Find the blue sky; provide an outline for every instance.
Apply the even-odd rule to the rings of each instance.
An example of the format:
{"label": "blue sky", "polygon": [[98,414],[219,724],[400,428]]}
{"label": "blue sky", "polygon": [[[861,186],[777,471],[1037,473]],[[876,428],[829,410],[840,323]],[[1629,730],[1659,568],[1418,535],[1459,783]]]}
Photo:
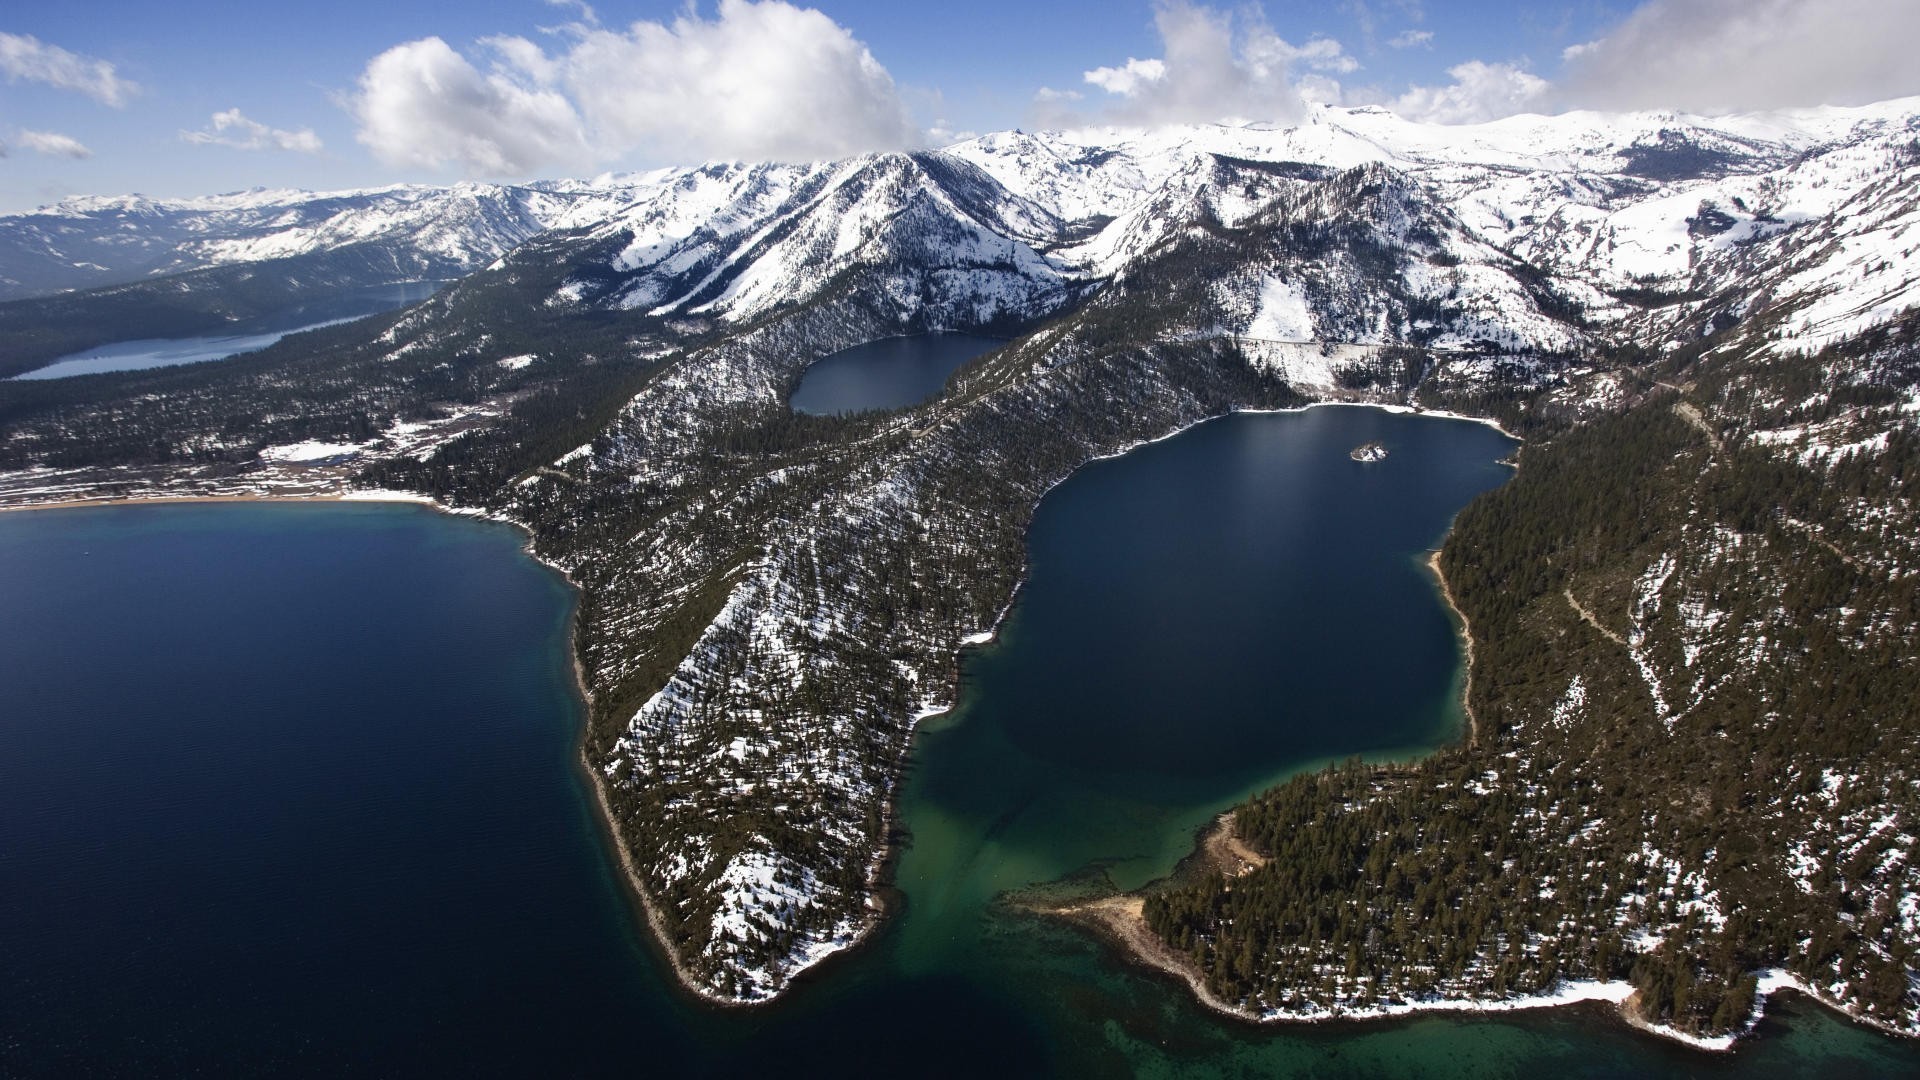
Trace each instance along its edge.
{"label": "blue sky", "polygon": [[1583,0],[1529,4],[1386,0],[1209,5],[1196,0],[918,4],[839,0],[792,6],[778,0],[704,0],[700,3],[485,0],[426,6],[344,0],[325,5],[22,2],[0,16],[0,211],[23,210],[73,193],[178,196],[269,186],[332,188],[397,182],[568,176],[718,158],[825,157],[1018,126],[1295,119],[1306,101],[1384,105],[1419,119],[1463,123],[1523,111],[1663,107],[1701,111],[1856,103],[1920,92],[1920,69],[1905,51],[1920,32],[1920,3],[1906,0]]}

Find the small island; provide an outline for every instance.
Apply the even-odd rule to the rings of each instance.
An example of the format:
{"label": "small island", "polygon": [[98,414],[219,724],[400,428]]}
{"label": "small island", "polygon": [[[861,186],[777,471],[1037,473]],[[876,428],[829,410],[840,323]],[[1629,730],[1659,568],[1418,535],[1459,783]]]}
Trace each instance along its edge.
{"label": "small island", "polygon": [[1350,452],[1350,456],[1354,461],[1363,462],[1375,462],[1383,460],[1389,455],[1382,443],[1369,441],[1355,448]]}

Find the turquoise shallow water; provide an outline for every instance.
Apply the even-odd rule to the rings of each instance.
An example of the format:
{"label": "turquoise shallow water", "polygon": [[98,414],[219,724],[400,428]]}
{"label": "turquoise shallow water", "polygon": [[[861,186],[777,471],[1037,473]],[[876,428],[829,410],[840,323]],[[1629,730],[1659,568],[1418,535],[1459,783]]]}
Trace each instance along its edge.
{"label": "turquoise shallow water", "polygon": [[[521,554],[518,533],[405,506],[165,505],[0,516],[0,1074],[743,1075],[1920,1076],[1916,1048],[1787,1002],[1736,1055],[1705,1055],[1636,1034],[1599,1008],[1303,1027],[1252,1027],[1209,1014],[1174,982],[1136,970],[1076,928],[1020,913],[1003,893],[1081,873],[1132,886],[1168,871],[1212,813],[1291,771],[1350,753],[1409,756],[1455,736],[1458,644],[1419,559],[1471,494],[1503,481],[1509,441],[1480,425],[1345,408],[1228,419],[1084,470],[1045,499],[1032,531],[1032,577],[996,642],[964,658],[961,708],[921,729],[900,804],[913,841],[898,865],[905,909],[859,951],[830,962],[779,1004],[758,1010],[714,1010],[676,990],[638,933],[572,758],[580,715],[569,691],[565,585]],[[1361,466],[1346,451],[1368,439],[1388,445],[1388,461]]]}

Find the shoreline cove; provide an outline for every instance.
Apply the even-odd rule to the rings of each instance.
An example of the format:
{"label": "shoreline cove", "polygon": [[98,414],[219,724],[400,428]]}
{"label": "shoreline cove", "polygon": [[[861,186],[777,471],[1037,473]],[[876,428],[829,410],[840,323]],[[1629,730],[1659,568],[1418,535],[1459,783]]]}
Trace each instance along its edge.
{"label": "shoreline cove", "polygon": [[[698,981],[682,960],[665,926],[657,901],[647,889],[614,815],[604,779],[586,758],[586,744],[592,698],[574,645],[581,588],[563,568],[544,559],[535,551],[533,534],[522,523],[488,511],[448,506],[427,495],[392,489],[354,489],[342,478],[339,489],[328,494],[214,493],[203,495],[162,494],[149,497],[118,495],[94,499],[70,499],[0,507],[0,512],[125,505],[270,502],[295,503],[389,502],[416,504],[436,512],[508,525],[521,533],[524,554],[558,575],[574,594],[568,625],[568,650],[583,713],[575,757],[591,782],[599,824],[605,830],[636,906],[635,921],[641,923],[682,989],[701,1002],[726,1009],[748,1009],[781,1001],[800,976],[869,942],[890,913],[883,873],[899,857],[902,847],[897,797],[907,758],[896,767],[882,806],[882,819],[889,823],[888,836],[867,866],[866,915],[848,936],[816,946],[801,963],[786,970],[787,986],[765,997],[744,1000],[715,993]],[[1372,408],[1391,413],[1421,415],[1483,424],[1513,439],[1496,421],[1407,405],[1346,401],[1318,401],[1278,409],[1238,408],[1203,417],[1152,438],[1142,439],[1080,462],[1036,495],[1030,508],[1030,515],[1054,490],[1090,466],[1180,436],[1209,423],[1239,414],[1260,415],[1294,414],[1325,407]],[[956,641],[945,693],[928,693],[908,717],[907,756],[923,721],[959,709],[959,663],[963,650],[991,645],[1018,603],[1032,569],[1029,564],[1015,584],[990,627]]]}
{"label": "shoreline cove", "polygon": [[[325,493],[235,493],[126,495],[0,505],[0,513],[119,506],[227,503],[408,503],[437,513],[509,526],[521,533],[523,554],[558,576],[571,593],[567,633],[568,662],[581,714],[573,760],[590,785],[592,814],[625,882],[633,915],[685,994],[701,1004],[732,1012],[779,1003],[816,967],[857,952],[900,906],[889,897],[885,874],[904,849],[897,800],[906,762],[891,780],[882,812],[890,831],[868,866],[867,915],[849,936],[826,944],[787,972],[788,984],[768,997],[746,1000],[718,995],[699,983],[678,955],[613,814],[603,778],[586,758],[592,697],[576,648],[580,587],[564,569],[536,553],[533,533],[522,523],[486,510],[448,506],[429,496],[401,490],[347,487]],[[1189,961],[1173,953],[1146,925],[1141,907],[1147,893],[1169,879],[1164,877],[1137,890],[1054,908],[1033,907],[1035,914],[1069,921],[1116,949],[1124,963],[1184,982],[1199,1002],[1221,1017],[1256,1026],[1374,1021],[1424,1014],[1499,1013],[1601,1002],[1615,1006],[1615,1014],[1640,1031],[1702,1051],[1730,1052],[1757,1028],[1773,993],[1796,992],[1850,1022],[1891,1035],[1903,1034],[1826,998],[1796,977],[1782,971],[1760,971],[1753,1012],[1738,1032],[1709,1039],[1643,1021],[1632,1012],[1632,986],[1624,982],[1567,982],[1551,994],[1494,1000],[1456,999],[1418,1000],[1363,1009],[1255,1014],[1217,997]],[[1172,438],[1229,415],[1302,413],[1315,408],[1346,407],[1477,423],[1515,439],[1495,420],[1447,411],[1365,401],[1319,401],[1289,408],[1228,410],[1083,461],[1035,496],[1033,506],[1084,468]],[[909,716],[909,749],[922,721],[959,709],[959,659],[965,650],[993,644],[1028,583],[1024,573],[988,629],[964,636],[955,643],[953,672],[944,695],[928,694]],[[1449,612],[1456,618],[1463,651],[1461,703],[1469,746],[1477,742],[1478,728],[1469,702],[1473,673],[1473,647],[1468,621],[1455,602],[1440,566],[1441,548],[1435,547],[1424,560]],[[1236,845],[1229,810],[1195,836],[1195,850],[1173,873],[1208,855],[1209,846]],[[1498,463],[1517,470],[1517,454]]]}

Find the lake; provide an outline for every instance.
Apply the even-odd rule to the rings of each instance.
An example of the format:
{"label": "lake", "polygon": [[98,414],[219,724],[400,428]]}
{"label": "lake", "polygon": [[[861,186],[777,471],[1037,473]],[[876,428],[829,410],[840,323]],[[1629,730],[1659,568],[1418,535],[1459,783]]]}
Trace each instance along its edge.
{"label": "lake", "polygon": [[[679,991],[638,930],[573,756],[581,715],[570,690],[566,585],[525,556],[515,531],[402,505],[249,504],[124,507],[0,515],[0,1075],[128,1074],[813,1075],[1849,1076],[1920,1074],[1920,1052],[1803,1003],[1783,1002],[1736,1055],[1705,1055],[1636,1033],[1601,1008],[1262,1029],[1209,1014],[1179,984],[1135,969],[1076,927],[1023,913],[1005,894],[1072,875],[1132,886],[1166,873],[1212,814],[1284,775],[1348,753],[1410,757],[1458,735],[1459,644],[1420,558],[1465,501],[1504,480],[1511,441],[1483,425],[1351,408],[1226,418],[1083,470],[1045,497],[1031,529],[1031,577],[995,642],[965,654],[960,708],[923,724],[900,799],[911,842],[897,868],[905,907],[863,948],[827,963],[776,1005],[716,1010]],[[1385,445],[1386,461],[1358,464],[1347,453],[1366,440]]]}
{"label": "lake", "polygon": [[220,334],[184,338],[131,340],[101,346],[64,356],[42,367],[13,377],[24,381],[216,361],[266,348],[289,335],[346,322],[403,307],[431,296],[441,282],[407,282],[358,290],[267,317],[234,323]]}
{"label": "lake", "polygon": [[905,408],[939,395],[953,372],[973,359],[1006,343],[1003,339],[951,332],[879,339],[819,359],[807,368],[791,395],[790,406],[795,412],[822,415]]}

